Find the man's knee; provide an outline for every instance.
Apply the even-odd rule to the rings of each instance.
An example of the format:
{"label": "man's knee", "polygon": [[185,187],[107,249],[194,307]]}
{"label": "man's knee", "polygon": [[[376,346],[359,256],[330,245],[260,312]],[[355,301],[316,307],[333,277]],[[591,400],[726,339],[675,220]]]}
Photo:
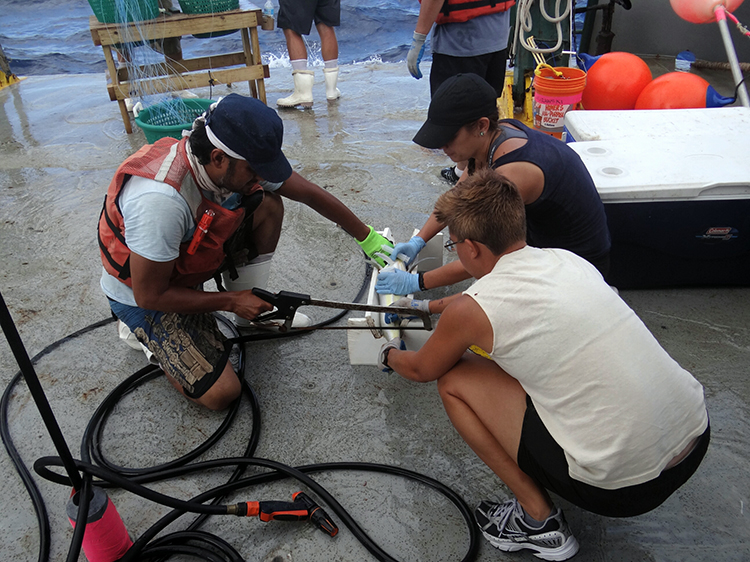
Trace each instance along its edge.
{"label": "man's knee", "polygon": [[316,28],[318,31],[321,40],[331,38],[335,39],[335,29],[327,24],[320,22],[316,23]]}
{"label": "man's knee", "polygon": [[220,394],[205,395],[196,401],[200,405],[214,411],[221,411],[226,410],[240,395],[239,391],[235,393],[225,394],[218,395]]}
{"label": "man's knee", "polygon": [[241,394],[241,384],[239,379],[231,366],[227,365],[218,380],[200,397],[194,400],[199,404],[211,410],[218,411],[228,408]]}
{"label": "man's knee", "polygon": [[282,197],[276,193],[270,192],[265,192],[262,202],[254,214],[255,218],[254,222],[257,224],[265,220],[269,220],[273,222],[282,222],[284,214],[284,206]]}

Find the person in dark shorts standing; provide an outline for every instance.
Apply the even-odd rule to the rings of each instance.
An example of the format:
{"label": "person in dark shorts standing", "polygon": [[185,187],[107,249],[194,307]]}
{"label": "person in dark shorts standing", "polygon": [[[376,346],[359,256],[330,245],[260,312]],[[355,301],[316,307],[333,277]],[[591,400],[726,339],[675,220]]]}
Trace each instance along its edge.
{"label": "person in dark shorts standing", "polygon": [[[419,68],[427,36],[432,28],[432,65],[429,78],[431,97],[445,80],[459,73],[474,73],[485,79],[495,90],[498,97],[502,96],[506,72],[507,48],[510,26],[510,8],[514,5],[514,1],[481,0],[469,2],[462,0],[421,0],[420,10],[410,49],[407,56],[407,64],[410,74],[418,80],[423,76]],[[452,184],[456,183],[466,167],[466,162],[459,162],[455,165],[445,168],[441,172],[442,177]]]}
{"label": "person in dark shorts standing", "polygon": [[[440,196],[434,213],[449,229],[450,245],[477,282],[461,294],[437,302],[432,312],[443,312],[434,333],[419,351],[405,350],[399,337],[382,346],[378,365],[416,382],[435,381],[450,421],[474,452],[512,492],[514,498],[481,501],[473,514],[481,531],[491,544],[502,551],[530,550],[543,560],[566,560],[578,552],[578,544],[560,508],[552,500],[549,491],[585,510],[609,517],[631,517],[656,509],[694,474],[706,453],[711,435],[702,384],[670,357],[639,318],[585,259],[565,250],[527,246],[524,200],[511,182],[485,168]],[[424,310],[419,301],[404,299],[394,304]],[[487,358],[465,351],[473,345],[485,350]]]}
{"label": "person in dark shorts standing", "polygon": [[313,97],[314,71],[308,70],[306,46],[302,36],[310,34],[313,20],[320,36],[322,57],[324,62],[323,70],[326,88],[326,97],[329,102],[335,101],[342,95],[337,87],[338,75],[338,44],[334,28],[340,26],[340,0],[279,0],[278,28],[283,29],[291,64],[294,83],[294,91],[290,96],[276,100],[278,106],[290,108],[299,106],[308,108],[313,106]]}
{"label": "person in dark shorts standing", "polygon": [[[265,289],[274,253],[280,236],[284,212],[283,197],[302,202],[355,237],[365,254],[372,258],[388,241],[356,217],[339,199],[293,171],[281,148],[283,140],[283,124],[276,112],[257,99],[232,94],[220,100],[194,122],[190,136],[181,139],[163,138],[141,148],[119,167],[109,187],[97,230],[103,268],[100,284],[119,323],[121,337],[138,350],[142,347],[161,367],[170,382],[189,399],[210,409],[223,409],[240,396],[240,380],[229,362],[224,338],[212,313],[220,310],[235,314],[235,321],[252,320],[272,306],[252,293],[253,286]],[[221,272],[227,292],[202,291],[202,284]],[[295,325],[310,324],[305,315],[297,314]]]}

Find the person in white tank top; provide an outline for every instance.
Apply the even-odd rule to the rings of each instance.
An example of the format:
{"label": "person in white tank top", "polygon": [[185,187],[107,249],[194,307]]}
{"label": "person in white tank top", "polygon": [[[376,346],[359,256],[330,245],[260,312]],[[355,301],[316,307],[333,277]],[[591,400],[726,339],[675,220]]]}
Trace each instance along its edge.
{"label": "person in white tank top", "polygon": [[[634,516],[656,508],[694,473],[706,452],[710,432],[702,385],[671,358],[637,316],[589,263],[567,250],[534,248],[526,245],[524,204],[513,183],[491,172],[481,172],[441,196],[435,207],[436,216],[449,227],[451,242],[463,266],[477,281],[466,292],[442,300],[401,303],[442,315],[434,334],[419,351],[404,350],[398,338],[382,346],[380,365],[416,382],[435,381],[449,418],[464,440],[516,496],[505,503],[482,502],[474,512],[481,530],[494,547],[508,551],[529,549],[545,560],[564,560],[576,554],[579,545],[547,491],[553,492],[581,508],[607,516]],[[486,358],[466,351],[473,345],[486,351]]]}

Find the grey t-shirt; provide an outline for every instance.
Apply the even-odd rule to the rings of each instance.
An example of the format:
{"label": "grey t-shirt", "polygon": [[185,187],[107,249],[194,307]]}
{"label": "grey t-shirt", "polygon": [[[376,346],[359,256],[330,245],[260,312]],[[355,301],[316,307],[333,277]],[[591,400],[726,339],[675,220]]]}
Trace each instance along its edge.
{"label": "grey t-shirt", "polygon": [[482,55],[503,50],[507,47],[510,24],[510,10],[502,12],[476,17],[466,22],[456,23],[448,23],[434,26],[432,34],[432,49],[433,53],[459,57],[468,57]]}
{"label": "grey t-shirt", "polygon": [[[121,190],[119,202],[124,221],[126,243],[131,251],[154,262],[167,262],[179,258],[180,245],[192,238],[196,225],[189,206],[183,197],[173,188],[165,183],[133,175]],[[137,306],[132,289],[111,275],[102,267],[101,288],[108,297],[127,306]],[[283,183],[259,182],[265,191],[276,191]],[[221,204],[229,209],[239,204],[239,197],[234,195]]]}

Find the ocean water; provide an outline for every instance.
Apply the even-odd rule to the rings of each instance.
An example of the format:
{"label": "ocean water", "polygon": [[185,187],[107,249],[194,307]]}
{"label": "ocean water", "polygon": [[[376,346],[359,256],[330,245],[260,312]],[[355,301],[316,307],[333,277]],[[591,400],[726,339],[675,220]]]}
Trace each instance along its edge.
{"label": "ocean water", "polygon": [[[102,73],[106,68],[101,48],[94,45],[88,27],[89,17],[94,13],[86,0],[0,0],[0,43],[10,61],[12,71],[19,76],[78,73]],[[405,60],[419,11],[418,0],[341,0],[341,26],[337,28],[340,65],[377,60],[388,63],[397,63]],[[184,57],[189,58],[242,50],[240,33],[208,39],[184,37],[182,43]],[[290,66],[282,30],[276,29],[272,31],[258,30],[263,62],[273,67]],[[322,65],[319,38],[314,27],[307,39],[309,58],[313,65]],[[428,45],[424,60],[429,60],[430,56]],[[254,4],[261,6],[266,0],[256,0]]]}

